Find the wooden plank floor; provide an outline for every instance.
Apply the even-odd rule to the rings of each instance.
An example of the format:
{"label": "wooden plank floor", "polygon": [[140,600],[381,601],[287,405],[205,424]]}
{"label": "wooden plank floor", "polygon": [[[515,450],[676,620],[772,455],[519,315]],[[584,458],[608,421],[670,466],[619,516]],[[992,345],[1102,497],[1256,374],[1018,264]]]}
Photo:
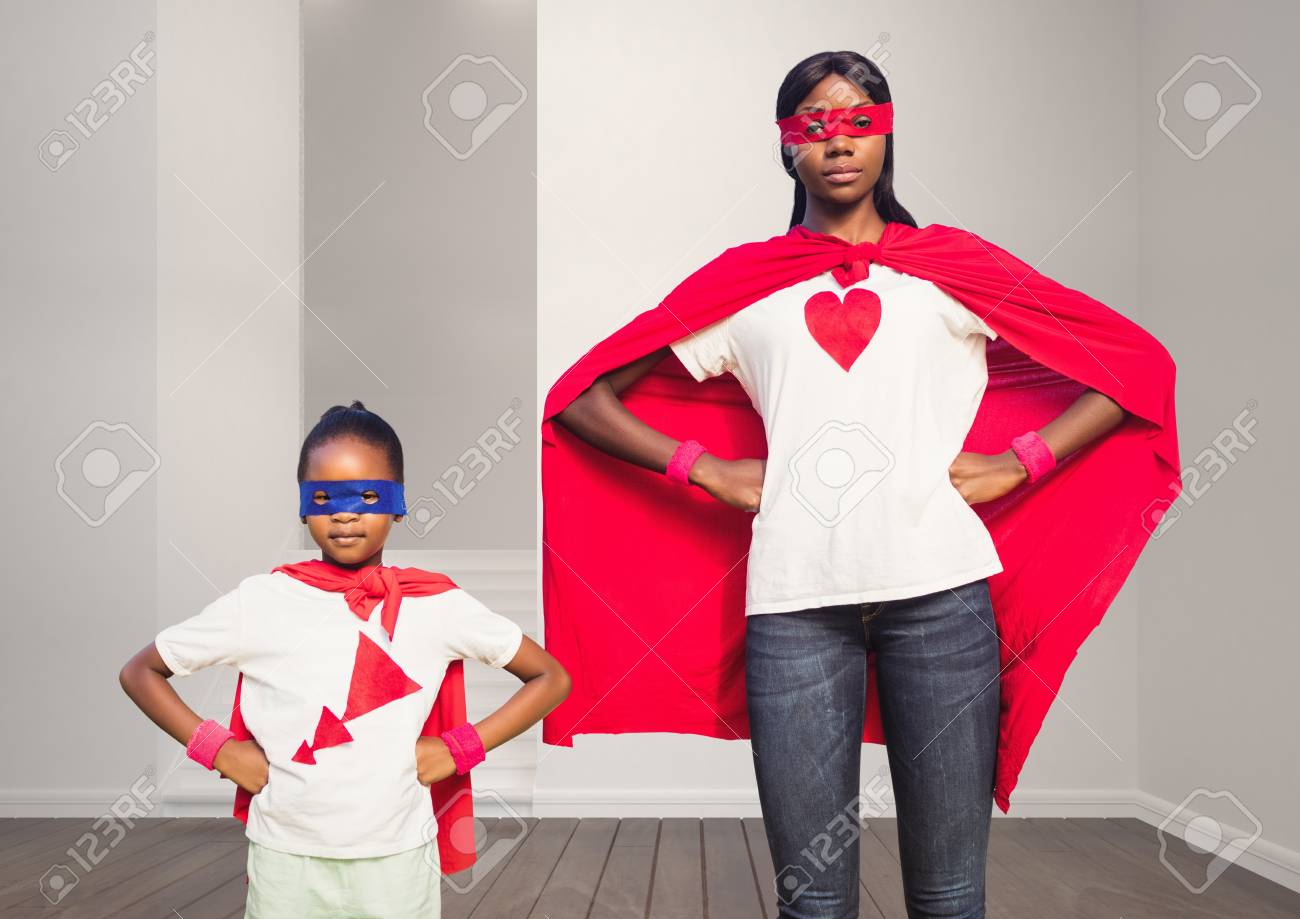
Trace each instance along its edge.
{"label": "wooden plank floor", "polygon": [[[448,919],[769,919],[776,916],[773,872],[761,820],[726,818],[530,818],[487,821],[478,865],[443,880],[443,915]],[[0,917],[59,919],[237,919],[243,915],[246,847],[242,824],[229,819],[144,819],[118,839],[83,818],[0,818]],[[1200,895],[1190,893],[1161,862],[1155,829],[1135,819],[994,819],[987,878],[989,919],[1292,919],[1300,915],[1300,895],[1236,866],[1230,867]],[[894,820],[872,819],[860,839],[861,918],[905,919]],[[1198,863],[1189,856],[1170,859],[1193,883]]]}

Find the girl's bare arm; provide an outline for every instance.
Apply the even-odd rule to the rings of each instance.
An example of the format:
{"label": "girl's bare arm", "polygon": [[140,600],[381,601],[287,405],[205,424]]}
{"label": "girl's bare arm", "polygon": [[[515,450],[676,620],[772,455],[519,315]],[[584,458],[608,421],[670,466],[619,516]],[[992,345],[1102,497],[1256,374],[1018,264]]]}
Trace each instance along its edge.
{"label": "girl's bare arm", "polygon": [[524,683],[506,702],[475,725],[487,751],[522,733],[559,705],[569,694],[572,684],[569,674],[556,659],[533,640],[525,636],[516,654],[504,668]]}
{"label": "girl's bare arm", "polygon": [[[560,704],[569,694],[572,684],[568,673],[558,661],[536,642],[525,636],[516,654],[504,668],[524,683],[503,705],[474,725],[486,752],[521,734]],[[455,762],[444,741],[437,737],[421,737],[416,744],[417,776],[424,786],[448,778],[455,773]]]}
{"label": "girl's bare arm", "polygon": [[[155,645],[151,642],[130,659],[119,672],[119,682],[125,692],[152,721],[181,744],[186,745],[203,719],[181,699],[169,682],[172,673],[159,654]],[[264,753],[256,742],[229,740],[220,747],[213,765],[220,773],[251,793],[256,794],[265,785],[269,769]]]}
{"label": "girl's bare arm", "polygon": [[187,706],[168,681],[173,675],[158,652],[155,645],[151,642],[130,659],[120,672],[119,681],[124,691],[151,720],[180,743],[187,744],[195,729],[203,719]]}

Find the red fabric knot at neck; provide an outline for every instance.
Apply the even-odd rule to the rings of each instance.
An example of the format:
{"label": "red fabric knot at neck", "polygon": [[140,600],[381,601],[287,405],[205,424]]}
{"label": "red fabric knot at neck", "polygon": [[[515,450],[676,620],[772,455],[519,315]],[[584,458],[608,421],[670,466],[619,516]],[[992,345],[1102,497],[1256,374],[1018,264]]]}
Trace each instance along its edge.
{"label": "red fabric knot at neck", "polygon": [[354,585],[344,590],[344,596],[350,610],[364,620],[368,620],[375,606],[382,601],[381,622],[388,637],[392,640],[403,594],[395,567],[378,565],[365,575]]}
{"label": "red fabric knot at neck", "polygon": [[878,243],[864,242],[847,246],[842,256],[841,265],[832,269],[833,278],[844,288],[865,279],[869,276],[869,266],[872,261],[878,261],[881,256],[881,249]]}

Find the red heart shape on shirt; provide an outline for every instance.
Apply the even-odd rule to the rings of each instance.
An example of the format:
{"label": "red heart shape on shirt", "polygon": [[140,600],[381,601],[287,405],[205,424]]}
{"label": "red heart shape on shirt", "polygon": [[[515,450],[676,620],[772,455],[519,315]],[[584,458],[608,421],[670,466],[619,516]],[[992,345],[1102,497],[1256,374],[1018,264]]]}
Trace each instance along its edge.
{"label": "red heart shape on shirt", "polygon": [[836,291],[822,291],[809,298],[805,305],[805,322],[814,339],[846,372],[873,337],[881,321],[881,301],[873,291],[862,288],[851,288],[842,302]]}

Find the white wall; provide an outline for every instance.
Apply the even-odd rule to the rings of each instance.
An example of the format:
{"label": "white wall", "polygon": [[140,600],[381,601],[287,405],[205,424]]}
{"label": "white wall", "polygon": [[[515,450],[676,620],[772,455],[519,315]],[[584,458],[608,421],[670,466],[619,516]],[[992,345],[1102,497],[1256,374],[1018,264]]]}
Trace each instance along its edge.
{"label": "white wall", "polygon": [[[308,427],[331,405],[359,398],[393,424],[403,441],[410,522],[391,531],[390,548],[425,551],[451,548],[530,549],[534,546],[537,452],[532,394],[536,386],[536,218],[533,169],[536,113],[534,0],[401,2],[308,4],[304,7],[306,242],[304,353],[304,394]],[[506,117],[475,140],[464,108],[452,106],[451,86],[463,93],[482,90],[482,126],[495,112]]]}
{"label": "white wall", "polygon": [[[2,557],[5,598],[0,664],[3,674],[0,715],[4,738],[0,766],[0,813],[55,813],[70,802],[109,800],[127,787],[151,758],[154,727],[141,718],[117,685],[118,669],[153,636],[157,504],[154,480],[147,480],[97,526],[90,526],[58,493],[55,460],[85,432],[81,447],[68,457],[66,492],[92,520],[101,520],[106,494],[119,488],[130,470],[148,469],[158,446],[155,309],[155,81],[131,84],[132,95],[87,138],[65,121],[67,115],[99,123],[99,116],[77,108],[140,43],[153,49],[154,8],[151,2],[62,6],[33,1],[6,4],[0,38],[0,70],[6,90],[0,145],[0,285],[6,345],[0,372],[6,394],[0,405],[8,440],[3,462],[8,520]],[[55,128],[71,137],[60,155],[43,164],[37,149]],[[102,462],[81,462],[99,448],[118,455],[117,474]],[[103,427],[126,423],[146,448],[126,430]]]}
{"label": "white wall", "polygon": [[[1189,492],[1198,494],[1140,567],[1141,607],[1139,689],[1142,754],[1139,785],[1157,807],[1196,795],[1192,805],[1243,831],[1254,825],[1229,798],[1210,801],[1196,790],[1233,794],[1263,833],[1250,852],[1300,875],[1300,820],[1300,737],[1294,707],[1300,688],[1295,652],[1300,645],[1300,623],[1290,582],[1297,542],[1289,523],[1300,509],[1290,478],[1300,445],[1296,424],[1296,342],[1300,335],[1300,300],[1291,275],[1300,246],[1300,176],[1295,166],[1300,134],[1294,90],[1299,77],[1291,39],[1300,27],[1300,8],[1286,2],[1226,6],[1210,2],[1144,3],[1140,19],[1141,292],[1144,316],[1180,360],[1178,395],[1182,459],[1199,477],[1187,480]],[[1259,103],[1201,160],[1190,159],[1158,128],[1155,95],[1193,54],[1230,57],[1259,88]],[[1240,453],[1222,435],[1244,411],[1256,442]],[[1220,64],[1217,79],[1231,86],[1231,72]]]}
{"label": "white wall", "polygon": [[[302,528],[295,515],[294,475],[301,438],[301,275],[295,272],[302,260],[301,205],[299,7],[297,0],[248,0],[216,6],[159,0],[158,23],[161,62],[158,95],[158,418],[163,465],[159,477],[157,629],[189,617],[250,574],[280,564]],[[189,760],[175,740],[155,730],[160,794],[170,809],[205,793],[233,800],[228,783]],[[233,671],[221,668],[174,681],[178,692],[203,716],[228,722],[235,683]]]}
{"label": "white wall", "polygon": [[[156,788],[155,803],[219,783],[186,759],[182,748],[145,719],[118,687],[117,671],[165,625],[191,615],[246,573],[273,565],[296,534],[283,512],[284,476],[268,456],[293,466],[300,432],[298,308],[271,272],[288,275],[300,260],[297,2],[245,2],[217,10],[166,0],[157,4],[10,5],[6,10],[6,125],[3,169],[8,220],[3,252],[9,388],[4,410],[27,447],[5,461],[16,513],[33,525],[6,538],[6,583],[11,584],[4,657],[6,754],[0,760],[0,813],[96,815],[143,776]],[[205,716],[228,718],[233,680],[216,672],[177,682],[180,693]],[[85,477],[108,469],[80,447],[70,454],[64,488],[91,523],[60,497],[54,458],[95,422],[87,441],[117,455],[112,484],[94,488]],[[52,172],[37,155],[47,131],[62,126],[78,146]],[[91,127],[103,114],[79,102],[92,96],[111,106],[119,92],[122,104],[86,137],[63,120],[70,112]],[[102,514],[108,492],[126,497],[112,514]],[[225,512],[236,490],[243,500],[237,517]],[[232,68],[230,48],[240,47],[239,66]]]}

